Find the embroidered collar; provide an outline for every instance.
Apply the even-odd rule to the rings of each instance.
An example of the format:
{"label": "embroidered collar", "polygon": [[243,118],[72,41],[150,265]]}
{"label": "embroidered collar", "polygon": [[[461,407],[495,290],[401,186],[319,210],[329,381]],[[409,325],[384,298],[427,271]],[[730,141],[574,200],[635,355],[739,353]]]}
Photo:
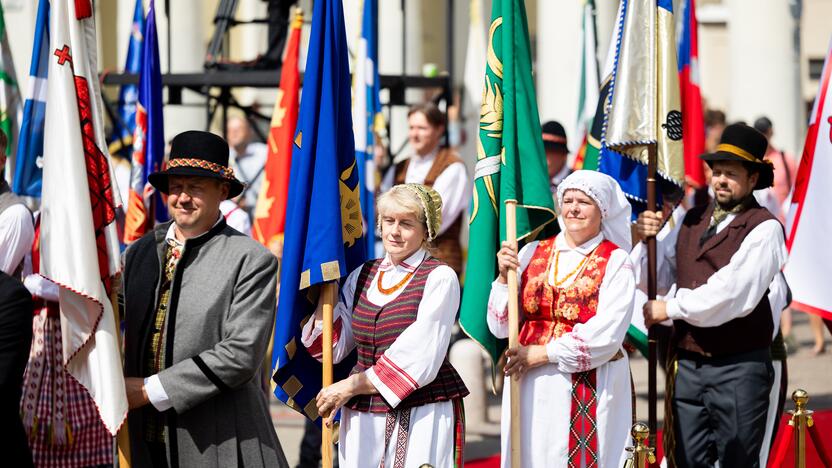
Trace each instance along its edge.
{"label": "embroidered collar", "polygon": [[[185,243],[178,240],[175,235],[175,226],[176,224],[174,220],[170,225],[166,233],[165,238],[166,243],[171,246],[180,248],[184,247]],[[198,239],[210,233],[224,218],[221,211],[217,220],[211,229],[200,235],[191,239]]]}
{"label": "embroidered collar", "polygon": [[387,272],[397,269],[397,268],[405,272],[414,272],[426,257],[426,252],[420,248],[413,254],[403,261],[400,262],[399,265],[393,265],[388,254],[385,257],[379,267],[379,270]]}
{"label": "embroidered collar", "polygon": [[565,235],[562,233],[556,236],[554,248],[557,251],[566,251],[573,250],[584,256],[589,255],[604,239],[603,233],[600,233],[586,242],[572,249],[566,242]]}

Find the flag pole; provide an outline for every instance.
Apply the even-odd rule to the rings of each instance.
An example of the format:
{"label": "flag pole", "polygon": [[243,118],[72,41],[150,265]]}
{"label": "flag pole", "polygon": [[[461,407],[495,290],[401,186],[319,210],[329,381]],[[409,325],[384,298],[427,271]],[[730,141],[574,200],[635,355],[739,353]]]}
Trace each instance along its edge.
{"label": "flag pole", "polygon": [[[657,421],[657,340],[655,326],[649,326],[648,330],[648,427],[649,431],[648,442],[650,447],[656,447]],[[646,188],[647,192],[647,210],[657,212],[656,184],[658,159],[658,138],[655,143],[648,145],[648,158]],[[657,291],[657,241],[655,236],[651,236],[646,239],[647,255],[647,301],[652,301],[656,299]],[[653,24],[654,36],[653,41],[656,48],[656,60],[659,60],[658,48],[659,38],[658,11],[656,9]],[[655,115],[657,129],[661,128],[660,117]],[[659,65],[655,70],[657,84],[659,81]],[[659,93],[657,92],[654,98],[659,105]],[[656,465],[652,462],[651,467]]]}
{"label": "flag pole", "polygon": [[[512,468],[519,468],[521,464],[520,401],[519,379],[509,379],[510,391],[510,425],[511,443],[510,456]],[[518,287],[516,269],[510,269],[507,276],[508,294],[508,329],[509,349],[514,349],[518,347],[519,343]],[[505,200],[506,212],[506,240],[514,245],[517,241],[516,226],[516,200]]]}
{"label": "flag pole", "polygon": [[[127,418],[119,430],[116,437],[118,462],[119,468],[129,468],[131,465],[131,454],[129,434],[129,428]],[[115,286],[120,283],[121,279],[120,277],[113,281],[114,285],[111,289],[110,298],[111,306],[114,313],[114,318],[116,326],[116,330],[120,330],[121,317],[118,300],[118,288]],[[119,332],[117,337],[121,360],[123,363],[123,346],[121,333]]]}
{"label": "flag pole", "polygon": [[[655,333],[655,327],[648,327],[648,410],[649,446],[654,447],[657,428],[657,344]],[[651,236],[646,239],[647,255],[647,290],[648,300],[655,300],[657,291],[657,248],[655,236]],[[657,158],[657,145],[649,145],[648,150],[648,172],[646,184],[647,192],[647,210],[657,212],[656,188]]]}
{"label": "flag pole", "polygon": [[[323,389],[333,384],[333,312],[337,290],[336,282],[331,281],[324,284],[322,289],[323,299],[322,362],[323,366],[322,385]],[[333,436],[332,427],[328,426],[324,423],[322,426],[322,443],[321,447],[322,459],[322,468],[333,468]]]}

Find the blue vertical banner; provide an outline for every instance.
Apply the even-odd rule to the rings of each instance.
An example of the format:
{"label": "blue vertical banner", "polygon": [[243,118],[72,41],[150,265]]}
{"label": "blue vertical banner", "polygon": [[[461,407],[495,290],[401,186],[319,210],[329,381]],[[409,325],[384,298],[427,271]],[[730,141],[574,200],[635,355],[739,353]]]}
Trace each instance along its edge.
{"label": "blue vertical banner", "polygon": [[355,134],[355,151],[361,185],[360,197],[366,232],[365,243],[368,254],[372,257],[375,250],[376,239],[375,224],[375,193],[378,182],[378,174],[373,155],[377,146],[376,137],[386,131],[385,124],[381,111],[378,65],[378,0],[364,0],[361,35],[358,41],[353,78],[353,119]]}
{"label": "blue vertical banner", "polygon": [[[366,260],[363,221],[360,197],[361,190],[357,165],[351,111],[350,73],[342,4],[341,0],[316,0],[314,5],[302,96],[292,158],[287,206],[287,222],[285,232],[280,294],[275,328],[273,361],[275,392],[276,397],[314,421],[321,422],[314,402],[322,381],[322,365],[308,353],[301,341],[301,324],[313,313],[317,302],[317,286],[324,282],[341,280]],[[345,377],[355,360],[348,359],[334,367],[335,380]]]}
{"label": "blue vertical banner", "polygon": [[[133,137],[136,125],[136,109],[139,91],[138,85],[131,84],[120,87],[118,102],[118,120],[113,123],[113,132],[111,136],[110,154],[119,154],[128,159],[131,158]],[[139,74],[141,70],[142,51],[145,28],[145,21],[143,7],[143,0],[136,0],[131,26],[126,59],[123,73]]]}
{"label": "blue vertical banner", "polygon": [[168,219],[167,208],[158,191],[150,185],[147,178],[150,173],[162,170],[165,149],[161,74],[155,16],[155,2],[151,0],[148,10],[142,47],[140,77],[135,117],[129,198],[126,212],[124,242],[128,244],[138,239],[152,228],[154,224]]}
{"label": "blue vertical banner", "polygon": [[13,191],[20,195],[35,197],[41,197],[43,144],[46,105],[49,46],[49,15],[50,5],[48,0],[40,0],[38,5],[28,86],[26,90],[23,117],[21,123],[17,150],[13,183]]}

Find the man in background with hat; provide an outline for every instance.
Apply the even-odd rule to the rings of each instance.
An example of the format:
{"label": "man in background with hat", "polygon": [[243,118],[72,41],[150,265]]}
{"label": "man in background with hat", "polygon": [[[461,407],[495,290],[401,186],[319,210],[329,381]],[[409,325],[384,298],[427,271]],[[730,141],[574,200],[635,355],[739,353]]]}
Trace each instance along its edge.
{"label": "man in background with hat", "polygon": [[[754,190],[772,186],[773,168],[763,160],[768,144],[764,135],[743,123],[726,127],[715,153],[700,156],[712,168],[711,185],[715,199],[712,203],[691,209],[676,229],[658,243],[659,263],[669,269],[669,274],[658,274],[661,283],[675,282],[678,290],[665,301],[649,301],[644,307],[645,324],[649,326],[669,319],[673,320],[674,330],[671,345],[676,355],[675,365],[669,365],[672,391],[670,395],[672,412],[665,417],[671,422],[675,447],[667,447],[676,466],[700,467],[711,466],[718,459],[721,466],[757,467],[764,438],[769,394],[774,376],[770,352],[778,306],[770,303],[768,291],[784,264],[787,256],[782,226],[770,212],[758,204],[753,195]],[[661,212],[642,212],[637,223],[639,234],[645,238],[658,234],[661,223]],[[658,284],[659,291],[666,290],[671,284]]]}
{"label": "man in background with hat", "polygon": [[172,466],[210,468],[230,466],[260,467],[288,466],[274,430],[260,374],[274,320],[277,260],[262,245],[228,226],[218,207],[223,200],[238,195],[244,189],[228,165],[228,144],[221,138],[208,132],[188,131],[173,138],[167,169],[148,176],[151,184],[166,195],[172,221],[162,224],[127,248],[124,272],[125,326],[125,381],[130,410],[128,417],[133,463],[137,466]]}
{"label": "man in background with hat", "polygon": [[567,139],[564,127],[558,121],[549,121],[542,124],[542,136],[546,157],[552,194],[557,194],[557,187],[572,171],[567,164],[567,160],[569,152],[567,144]]}

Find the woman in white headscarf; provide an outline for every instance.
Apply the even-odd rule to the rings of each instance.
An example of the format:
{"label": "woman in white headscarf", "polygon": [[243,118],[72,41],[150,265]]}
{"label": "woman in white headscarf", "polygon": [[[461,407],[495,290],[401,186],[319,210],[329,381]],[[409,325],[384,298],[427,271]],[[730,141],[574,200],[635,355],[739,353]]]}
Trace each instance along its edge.
{"label": "woman in white headscarf", "polygon": [[[620,467],[623,463],[632,420],[632,395],[628,360],[622,346],[631,318],[635,284],[632,265],[627,254],[631,248],[630,225],[630,206],[616,181],[607,175],[591,171],[576,171],[558,186],[559,222],[562,232],[553,238],[528,243],[517,253],[516,246],[505,243],[497,255],[500,275],[493,283],[488,305],[488,325],[494,336],[505,338],[508,334],[506,277],[511,267],[518,271],[521,315],[520,346],[506,352],[508,360],[503,373],[520,382],[522,467],[577,466]],[[510,409],[507,384],[505,384],[502,415],[502,467],[510,466]]]}

